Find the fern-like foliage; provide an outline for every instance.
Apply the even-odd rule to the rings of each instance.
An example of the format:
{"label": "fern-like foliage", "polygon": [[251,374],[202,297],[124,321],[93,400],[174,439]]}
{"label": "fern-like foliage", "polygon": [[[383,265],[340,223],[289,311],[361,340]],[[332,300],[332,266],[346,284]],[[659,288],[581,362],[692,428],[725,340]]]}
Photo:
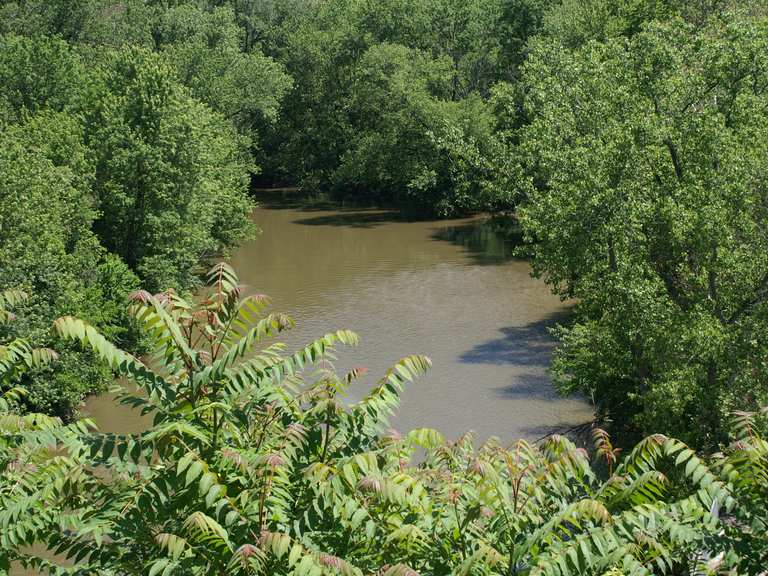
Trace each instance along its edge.
{"label": "fern-like foliage", "polygon": [[[507,447],[492,439],[477,447],[471,433],[449,442],[437,431],[423,428],[402,434],[387,428],[403,387],[429,369],[430,359],[416,355],[399,360],[356,404],[344,401],[345,392],[366,374],[361,368],[339,376],[333,368],[338,347],[358,344],[356,335],[346,330],[331,332],[292,353],[270,339],[294,325],[288,316],[268,312],[266,297],[246,294],[232,268],[220,263],[209,273],[207,289],[196,301],[172,292],[133,294],[131,311],[153,349],[142,360],[121,351],[85,322],[68,316],[55,322],[57,334],[90,349],[122,378],[136,385],[119,400],[152,417],[152,427],[135,435],[103,434],[86,421],[68,425],[41,418],[11,425],[12,415],[4,408],[0,480],[0,571],[14,561],[49,573],[183,575],[235,574],[294,575],[514,575],[681,574],[732,568],[753,574],[765,551],[766,443],[760,435],[759,415],[740,415],[737,441],[722,455],[706,461],[681,442],[659,435],[650,437],[622,456],[604,431],[595,431],[595,461],[566,437],[554,436],[536,445],[521,440]],[[7,352],[8,366],[25,366],[32,349],[17,345],[18,352]],[[41,545],[75,567],[57,566],[50,554],[32,555]],[[8,382],[18,376],[18,368],[7,368]]]}
{"label": "fern-like foliage", "polygon": [[[9,569],[11,559],[23,557],[19,549],[45,539],[50,525],[60,519],[60,496],[67,481],[81,473],[81,464],[52,450],[88,432],[90,423],[85,420],[65,427],[59,419],[42,414],[28,413],[23,410],[23,401],[27,393],[23,385],[24,375],[28,372],[45,366],[57,360],[58,355],[48,348],[37,348],[24,339],[15,339],[0,345],[0,574]],[[16,317],[10,310],[27,299],[26,293],[12,289],[0,292],[0,324],[13,321]]]}

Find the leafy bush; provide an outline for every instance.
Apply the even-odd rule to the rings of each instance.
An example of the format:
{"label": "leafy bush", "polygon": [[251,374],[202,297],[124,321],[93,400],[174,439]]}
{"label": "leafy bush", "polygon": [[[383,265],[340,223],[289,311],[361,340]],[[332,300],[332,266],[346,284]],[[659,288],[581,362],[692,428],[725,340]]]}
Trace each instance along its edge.
{"label": "leafy bush", "polygon": [[[650,436],[622,458],[605,432],[595,430],[595,462],[566,438],[555,436],[536,446],[520,440],[506,449],[493,440],[475,448],[471,434],[449,443],[434,429],[418,429],[404,435],[384,429],[403,385],[429,368],[429,359],[413,355],[398,362],[359,403],[344,403],[343,392],[365,372],[359,368],[340,378],[332,368],[336,347],[358,342],[351,331],[332,332],[292,354],[265,341],[293,324],[284,314],[266,313],[264,296],[245,296],[231,268],[218,264],[208,276],[208,292],[197,305],[170,291],[154,295],[141,291],[134,294],[132,313],[154,345],[147,365],[115,347],[87,323],[68,316],[56,321],[56,330],[63,338],[83,343],[115,371],[139,386],[142,394],[124,394],[121,401],[153,416],[153,427],[137,435],[99,434],[87,420],[65,428],[54,421],[4,415],[0,421],[0,567],[15,561],[54,573],[147,574],[374,574],[387,575],[448,574],[529,575],[691,573],[696,570],[751,569],[765,549],[765,475],[768,445],[759,435],[756,415],[741,416],[737,443],[708,464],[681,442],[660,435]],[[28,551],[35,542],[75,561],[75,568],[60,568]]]}

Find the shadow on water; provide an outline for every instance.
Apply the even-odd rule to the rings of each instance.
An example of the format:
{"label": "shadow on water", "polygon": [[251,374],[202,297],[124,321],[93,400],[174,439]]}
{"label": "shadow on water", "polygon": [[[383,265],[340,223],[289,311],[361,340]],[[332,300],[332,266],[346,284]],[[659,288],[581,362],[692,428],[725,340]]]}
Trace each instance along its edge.
{"label": "shadow on water", "polygon": [[272,189],[252,189],[253,196],[259,207],[272,210],[286,209],[290,210],[313,211],[334,210],[339,208],[338,204],[329,198],[318,196],[312,196],[301,192],[294,188],[276,188]]}
{"label": "shadow on water", "polygon": [[371,228],[380,225],[395,222],[404,221],[397,212],[367,211],[354,211],[352,212],[341,212],[328,215],[318,216],[294,220],[293,223],[297,224],[313,226],[339,226],[355,228]]}
{"label": "shadow on water", "polygon": [[[514,371],[509,384],[493,389],[498,398],[512,400],[524,400],[532,398],[543,401],[556,401],[561,399],[554,387],[548,374],[552,356],[556,343],[548,330],[557,324],[566,322],[568,318],[568,311],[560,311],[544,319],[521,326],[506,327],[501,329],[502,336],[480,344],[460,356],[460,362],[506,366]],[[526,430],[525,435],[531,437],[554,432],[562,428],[563,424],[557,423],[536,429]]]}
{"label": "shadow on water", "polygon": [[506,327],[501,329],[502,336],[498,338],[485,342],[464,353],[460,357],[460,361],[467,363],[477,363],[526,367],[541,367],[545,368],[549,366],[555,342],[549,333],[549,329],[559,323],[564,323],[568,318],[568,312],[564,311],[553,314],[542,320],[521,326]]}
{"label": "shadow on water", "polygon": [[436,230],[432,235],[433,240],[450,242],[463,248],[472,258],[476,264],[485,265],[496,265],[516,259],[521,259],[519,248],[523,245],[521,232],[517,223],[512,217],[500,216],[491,218],[471,221],[457,225],[446,225]]}
{"label": "shadow on water", "polygon": [[496,216],[488,218],[478,218],[456,224],[449,221],[442,223],[434,219],[387,208],[375,207],[370,204],[338,201],[322,195],[312,195],[293,189],[254,189],[254,196],[260,207],[271,210],[291,210],[309,214],[305,217],[291,221],[296,224],[310,226],[331,226],[366,229],[393,223],[412,222],[434,222],[435,228],[431,236],[432,240],[449,242],[464,249],[477,264],[494,265],[520,258],[519,249],[523,244],[520,228],[516,220],[510,216]]}
{"label": "shadow on water", "polygon": [[370,199],[363,197],[358,198],[338,199],[326,194],[305,192],[294,188],[277,188],[273,189],[252,189],[253,198],[260,208],[272,210],[292,210],[311,213],[316,212],[331,212],[368,213],[373,212],[390,213],[394,216],[400,216],[400,211],[393,206],[379,205],[375,203]]}
{"label": "shadow on water", "polygon": [[309,214],[323,212],[324,214],[295,219],[291,223],[310,226],[332,226],[356,228],[371,228],[388,223],[417,221],[396,210],[377,207],[366,204],[338,201],[323,195],[313,195],[301,192],[294,189],[260,189],[254,191],[254,197],[260,208],[271,210],[290,210]]}
{"label": "shadow on water", "polygon": [[495,391],[497,396],[506,399],[523,399],[534,398],[542,400],[557,400],[559,397],[552,385],[551,380],[547,374],[543,372],[538,374],[528,373],[517,375],[513,384],[499,388]]}

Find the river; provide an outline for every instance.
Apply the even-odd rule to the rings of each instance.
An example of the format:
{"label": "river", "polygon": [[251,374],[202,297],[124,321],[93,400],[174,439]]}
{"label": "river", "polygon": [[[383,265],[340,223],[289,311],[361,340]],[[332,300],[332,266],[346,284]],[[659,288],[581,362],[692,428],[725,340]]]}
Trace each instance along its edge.
{"label": "river", "polygon": [[[370,371],[350,392],[350,401],[359,398],[391,364],[403,356],[416,353],[429,355],[434,364],[430,373],[405,390],[400,411],[392,424],[402,430],[425,426],[437,428],[451,439],[470,429],[482,439],[494,435],[508,442],[521,436],[530,439],[589,420],[591,412],[585,401],[557,396],[547,375],[553,344],[547,329],[567,314],[567,307],[539,280],[531,278],[529,263],[512,256],[512,249],[483,218],[435,221],[402,221],[395,212],[367,209],[330,209],[297,202],[295,193],[264,193],[252,217],[264,233],[235,252],[231,262],[250,289],[272,296],[273,309],[290,313],[298,326],[281,340],[295,347],[331,330],[347,327],[361,336],[359,347],[339,350],[338,370],[365,365]],[[126,432],[140,430],[145,422],[106,395],[91,399],[85,409],[105,431]]]}

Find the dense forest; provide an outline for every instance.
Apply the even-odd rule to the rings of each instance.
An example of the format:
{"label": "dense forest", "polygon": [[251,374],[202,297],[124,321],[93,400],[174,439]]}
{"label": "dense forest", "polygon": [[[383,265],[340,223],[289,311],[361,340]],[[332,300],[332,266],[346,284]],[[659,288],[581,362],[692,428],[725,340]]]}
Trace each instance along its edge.
{"label": "dense forest", "polygon": [[[768,397],[768,5],[762,0],[0,0],[0,575],[15,561],[52,573],[103,574],[542,574],[759,574],[768,564],[768,445],[764,410]],[[217,262],[258,232],[251,219],[253,187],[294,186],[307,195],[399,209],[405,217],[432,218],[481,213],[510,215],[522,238],[517,248],[554,292],[574,304],[571,316],[553,331],[559,342],[551,372],[561,393],[585,395],[595,405],[594,442],[587,451],[562,436],[504,447],[492,440],[476,448],[470,436],[449,443],[435,430],[419,429],[402,436],[383,432],[403,385],[429,368],[425,357],[404,358],[357,404],[339,399],[361,373],[338,376],[333,370],[334,348],[358,340],[352,332],[333,332],[293,354],[265,340],[292,326],[290,317],[267,312],[262,298],[244,295],[233,269]],[[122,400],[154,418],[153,429],[137,435],[104,435],[77,412],[85,396],[105,390],[117,375],[138,386]],[[34,555],[34,543],[71,560],[69,569]]]}

